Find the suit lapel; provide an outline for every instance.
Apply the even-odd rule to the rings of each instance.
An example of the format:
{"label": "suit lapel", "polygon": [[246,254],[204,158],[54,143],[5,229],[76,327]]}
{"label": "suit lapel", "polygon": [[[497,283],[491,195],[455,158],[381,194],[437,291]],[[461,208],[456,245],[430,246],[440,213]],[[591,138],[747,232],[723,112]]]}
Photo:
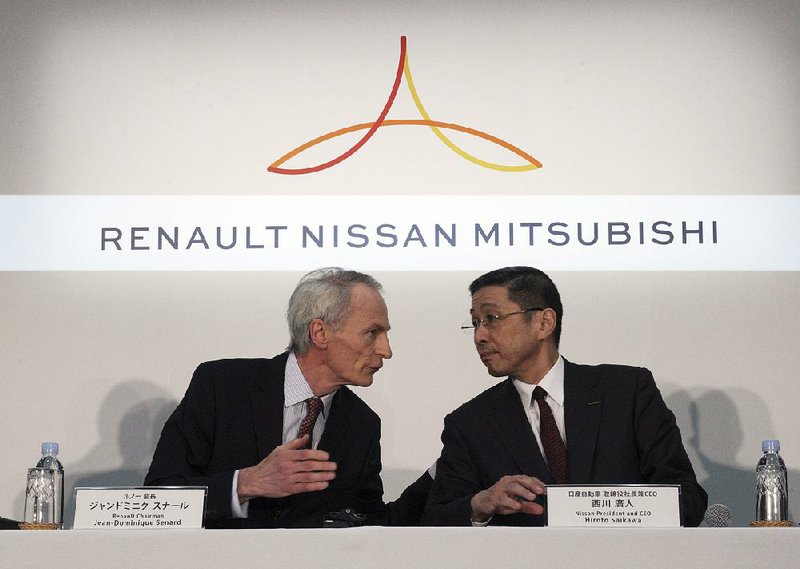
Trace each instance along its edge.
{"label": "suit lapel", "polygon": [[348,442],[346,434],[349,429],[351,418],[351,414],[346,408],[348,405],[348,397],[350,393],[346,387],[340,387],[336,392],[333,397],[325,424],[325,428],[317,448],[328,452],[331,457],[341,457],[340,447]]}
{"label": "suit lapel", "polygon": [[494,401],[493,418],[492,425],[501,441],[521,472],[527,475],[539,477],[546,485],[554,482],[544,461],[522,405],[519,394],[513,384],[513,380],[508,378],[501,386]]}
{"label": "suit lapel", "polygon": [[266,457],[273,449],[282,444],[283,431],[284,395],[285,369],[288,352],[272,359],[268,360],[264,372],[256,380],[257,388],[251,396],[251,409],[254,422],[259,461]]}
{"label": "suit lapel", "polygon": [[571,483],[589,483],[596,447],[603,404],[603,393],[596,380],[582,368],[565,360],[564,390],[565,394],[565,424],[570,478]]}

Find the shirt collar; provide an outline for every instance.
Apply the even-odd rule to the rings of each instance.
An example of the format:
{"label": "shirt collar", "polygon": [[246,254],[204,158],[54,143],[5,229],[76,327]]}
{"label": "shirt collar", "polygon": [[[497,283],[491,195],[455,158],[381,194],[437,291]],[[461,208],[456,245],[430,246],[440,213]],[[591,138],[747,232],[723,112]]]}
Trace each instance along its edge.
{"label": "shirt collar", "polygon": [[[289,353],[285,369],[284,394],[284,407],[287,408],[302,402],[309,398],[314,397],[314,394],[300,368],[294,351]],[[331,404],[335,391],[322,397],[323,407],[322,414],[326,416]]]}
{"label": "shirt collar", "polygon": [[540,386],[547,392],[548,396],[559,406],[563,406],[564,402],[564,361],[560,354],[556,362],[538,384],[530,384],[514,378],[513,383],[521,398],[525,401],[532,402],[532,395],[535,387]]}

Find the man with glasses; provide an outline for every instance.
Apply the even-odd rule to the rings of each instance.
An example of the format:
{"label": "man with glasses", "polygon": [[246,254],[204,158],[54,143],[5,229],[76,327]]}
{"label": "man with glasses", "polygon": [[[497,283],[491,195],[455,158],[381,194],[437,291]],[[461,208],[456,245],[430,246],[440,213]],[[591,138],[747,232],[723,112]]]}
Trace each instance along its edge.
{"label": "man with glasses", "polygon": [[529,267],[512,267],[495,270],[476,279],[468,288],[472,296],[471,321],[464,326],[473,333],[477,353],[491,376],[508,378],[469,401],[445,418],[442,453],[422,523],[432,525],[542,525],[547,484],[680,484],[683,525],[698,526],[707,506],[707,495],[699,485],[687,455],[673,414],[666,406],[648,369],[614,365],[587,366],[570,363],[558,353],[563,311],[559,291],[545,272]]}

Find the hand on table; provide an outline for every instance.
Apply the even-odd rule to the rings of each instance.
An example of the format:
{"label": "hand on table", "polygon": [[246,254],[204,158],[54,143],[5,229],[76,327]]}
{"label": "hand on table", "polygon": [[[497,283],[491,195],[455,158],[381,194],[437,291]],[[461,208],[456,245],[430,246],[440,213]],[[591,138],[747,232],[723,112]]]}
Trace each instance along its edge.
{"label": "hand on table", "polygon": [[471,498],[472,521],[482,523],[487,521],[495,515],[505,515],[517,513],[525,513],[539,515],[545,511],[541,505],[534,502],[538,495],[546,494],[546,487],[538,478],[522,475],[505,476],[491,487],[476,494]]}

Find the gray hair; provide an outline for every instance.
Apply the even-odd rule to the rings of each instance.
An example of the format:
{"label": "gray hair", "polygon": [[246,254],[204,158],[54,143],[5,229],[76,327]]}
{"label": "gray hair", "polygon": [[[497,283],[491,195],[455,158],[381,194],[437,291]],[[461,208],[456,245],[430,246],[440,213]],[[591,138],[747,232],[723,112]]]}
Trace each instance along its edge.
{"label": "gray hair", "polygon": [[287,318],[290,334],[290,344],[287,348],[299,355],[305,354],[310,348],[312,344],[309,331],[309,326],[312,320],[319,319],[331,325],[334,330],[338,329],[345,318],[349,307],[352,287],[361,283],[382,294],[382,285],[370,275],[351,270],[346,270],[339,267],[325,267],[310,272],[301,279],[291,296],[287,312]]}

